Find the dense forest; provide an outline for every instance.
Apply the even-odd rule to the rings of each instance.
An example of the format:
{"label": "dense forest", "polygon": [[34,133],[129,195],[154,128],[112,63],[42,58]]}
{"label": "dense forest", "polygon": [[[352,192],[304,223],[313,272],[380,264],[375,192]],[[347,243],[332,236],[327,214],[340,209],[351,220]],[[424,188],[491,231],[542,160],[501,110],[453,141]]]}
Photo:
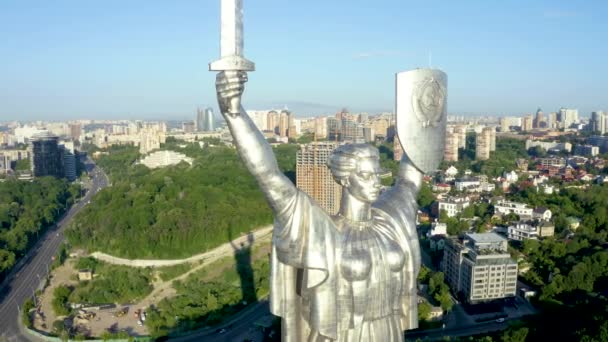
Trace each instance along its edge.
{"label": "dense forest", "polygon": [[[235,234],[244,233],[272,222],[271,212],[255,182],[238,157],[235,150],[224,146],[206,146],[202,149],[196,144],[189,144],[181,149],[176,142],[170,142],[164,147],[176,150],[194,158],[193,166],[184,163],[171,167],[151,170],[142,165],[136,165],[137,149],[133,147],[114,147],[98,160],[98,165],[109,173],[113,185],[101,191],[85,209],[75,218],[74,222],[66,233],[71,244],[93,250],[98,250],[117,256],[129,258],[182,258],[205,251],[229,240],[226,232],[231,231]],[[295,159],[296,145],[275,148],[280,169],[293,180],[295,174]]]}
{"label": "dense forest", "polygon": [[58,219],[80,194],[80,187],[75,184],[70,184],[66,181],[50,177],[40,177],[31,182],[26,182],[14,180],[7,180],[0,183],[0,280],[1,282],[20,257],[26,254],[27,250],[35,243],[42,233]]}
{"label": "dense forest", "polygon": [[[573,188],[560,190],[560,193],[549,196],[539,194],[532,188],[521,191],[516,195],[535,205],[546,205],[556,212],[556,228],[558,232],[558,239],[546,239],[541,241],[527,240],[519,247],[519,252],[525,255],[532,268],[523,275],[523,280],[533,287],[541,290],[536,304],[541,308],[542,314],[521,322],[523,327],[518,330],[520,336],[525,330],[525,340],[594,341],[608,341],[608,209],[608,185],[594,185],[585,190]],[[569,228],[564,220],[567,215],[583,219],[578,229]]]}

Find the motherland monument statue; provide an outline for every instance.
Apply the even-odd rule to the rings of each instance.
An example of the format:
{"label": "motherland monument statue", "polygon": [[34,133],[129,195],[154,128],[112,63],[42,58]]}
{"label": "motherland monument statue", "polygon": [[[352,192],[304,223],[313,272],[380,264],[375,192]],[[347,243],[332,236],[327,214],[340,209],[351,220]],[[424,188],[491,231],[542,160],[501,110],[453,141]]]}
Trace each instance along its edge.
{"label": "motherland monument statue", "polygon": [[271,257],[270,310],[282,319],[282,341],[403,341],[403,331],[418,328],[416,281],[421,264],[419,244],[416,231],[417,197],[424,173],[434,171],[443,157],[447,107],[447,75],[439,70],[421,69],[398,73],[396,77],[396,111],[397,133],[404,150],[395,184],[389,190],[381,191],[379,155],[377,148],[366,144],[345,144],[338,147],[330,157],[328,165],[336,182],[342,186],[341,206],[337,215],[331,216],[306,194],[300,190],[280,171],[271,147],[240,104],[248,71],[254,71],[254,64],[243,57],[242,0],[221,0],[221,59],[210,64],[210,70],[217,71],[216,85],[219,108],[227,123],[242,161],[257,181],[275,217]]}

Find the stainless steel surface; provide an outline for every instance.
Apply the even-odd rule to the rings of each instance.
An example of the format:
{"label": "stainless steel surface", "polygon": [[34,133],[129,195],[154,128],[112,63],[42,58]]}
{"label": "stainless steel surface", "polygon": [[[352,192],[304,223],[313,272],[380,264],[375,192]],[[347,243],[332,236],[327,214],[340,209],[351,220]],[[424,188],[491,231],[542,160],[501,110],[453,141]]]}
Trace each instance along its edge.
{"label": "stainless steel surface", "polygon": [[403,341],[403,330],[413,329],[418,327],[416,281],[420,265],[420,251],[415,226],[417,206],[416,197],[423,176],[405,156],[401,163],[398,179],[394,187],[380,195],[379,160],[377,148],[363,144],[345,145],[337,149],[330,159],[329,166],[336,180],[343,188],[341,208],[337,216],[330,217],[307,195],[297,189],[279,169],[272,149],[243,109],[236,115],[228,110],[231,100],[241,96],[246,78],[242,73],[219,73],[216,84],[220,109],[227,122],[242,160],[257,181],[274,213],[275,219],[271,259],[271,289],[270,304],[271,312],[282,318],[282,341]]}
{"label": "stainless steel surface", "polygon": [[[220,40],[220,59],[209,64],[209,71],[224,71],[230,73],[241,71],[254,71],[255,67],[254,63],[244,58],[243,47],[244,49],[243,28],[243,0],[221,0],[221,17]],[[240,110],[240,97],[232,98],[229,108],[229,112],[234,115],[238,114]]]}
{"label": "stainless steel surface", "polygon": [[434,69],[417,69],[396,74],[396,114],[397,134],[402,145],[404,152],[418,169],[425,173],[433,172],[437,169],[444,155],[447,118],[447,76],[444,72]]}

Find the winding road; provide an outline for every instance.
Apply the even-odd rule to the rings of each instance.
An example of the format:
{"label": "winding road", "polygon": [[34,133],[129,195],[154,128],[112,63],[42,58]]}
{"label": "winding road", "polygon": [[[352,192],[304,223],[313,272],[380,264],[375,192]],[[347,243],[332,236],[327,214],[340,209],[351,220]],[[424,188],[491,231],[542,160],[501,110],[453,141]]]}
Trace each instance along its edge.
{"label": "winding road", "polygon": [[84,163],[87,170],[92,177],[92,183],[86,194],[66,212],[56,224],[49,228],[27,255],[18,262],[9,275],[0,285],[0,337],[7,341],[22,341],[33,340],[31,336],[25,334],[21,331],[18,323],[20,306],[27,298],[31,298],[49,272],[53,257],[57,252],[64,239],[63,231],[68,224],[79,211],[90,202],[91,198],[101,189],[109,185],[108,177],[89,159]]}

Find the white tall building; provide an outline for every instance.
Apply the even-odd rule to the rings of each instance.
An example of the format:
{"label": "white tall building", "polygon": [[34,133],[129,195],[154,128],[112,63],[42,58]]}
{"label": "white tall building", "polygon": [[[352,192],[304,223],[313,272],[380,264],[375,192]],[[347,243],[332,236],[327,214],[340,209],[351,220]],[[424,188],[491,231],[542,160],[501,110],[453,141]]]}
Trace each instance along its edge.
{"label": "white tall building", "polygon": [[578,109],[574,109],[560,108],[559,113],[559,118],[560,128],[570,128],[573,124],[578,122]]}

